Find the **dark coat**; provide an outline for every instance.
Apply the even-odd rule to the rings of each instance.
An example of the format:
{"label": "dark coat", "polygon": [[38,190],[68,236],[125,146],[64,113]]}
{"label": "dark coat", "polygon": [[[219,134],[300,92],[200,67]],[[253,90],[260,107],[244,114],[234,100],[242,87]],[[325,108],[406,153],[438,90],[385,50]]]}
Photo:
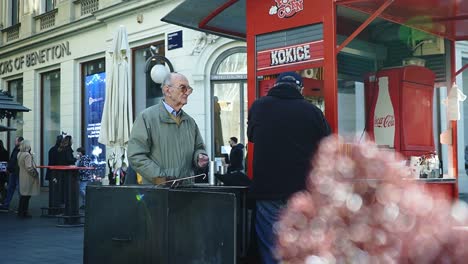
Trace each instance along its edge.
{"label": "dark coat", "polygon": [[282,84],[271,89],[267,96],[260,98],[254,102],[249,111],[248,122],[248,140],[254,143],[253,172],[253,181],[250,189],[253,197],[262,200],[273,200],[286,199],[292,194],[305,188],[306,177],[311,167],[311,160],[321,139],[330,134],[330,128],[321,110],[314,105],[306,101],[296,88],[288,84]]}
{"label": "dark coat", "polygon": [[[59,145],[57,144],[55,145],[49,149],[48,154],[48,166],[51,166],[58,165],[58,149]],[[46,179],[49,180],[51,176],[52,172],[50,169],[47,169],[46,175]]]}
{"label": "dark coat", "polygon": [[239,143],[231,149],[229,157],[229,163],[228,172],[231,172],[244,169],[243,164],[244,155],[243,153],[244,145]]}
{"label": "dark coat", "polygon": [[15,147],[12,152],[10,158],[8,162],[7,168],[8,172],[12,173],[17,176],[19,175],[19,167],[17,161],[17,157],[19,150],[19,146],[15,146]]}
{"label": "dark coat", "polygon": [[76,159],[73,155],[73,151],[71,147],[69,146],[61,150],[59,149],[58,148],[57,164],[55,165],[75,165],[76,161]]}
{"label": "dark coat", "polygon": [[4,162],[8,162],[9,160],[9,154],[7,150],[5,149],[0,149],[0,161]]}

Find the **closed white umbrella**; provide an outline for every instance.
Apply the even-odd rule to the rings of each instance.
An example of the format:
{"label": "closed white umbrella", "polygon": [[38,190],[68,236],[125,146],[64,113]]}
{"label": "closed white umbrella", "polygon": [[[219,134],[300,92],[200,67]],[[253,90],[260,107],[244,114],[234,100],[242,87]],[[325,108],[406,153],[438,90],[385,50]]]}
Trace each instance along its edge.
{"label": "closed white umbrella", "polygon": [[[109,52],[112,58],[112,62],[106,70],[107,74],[106,81],[106,94],[101,125],[100,135],[98,141],[106,146],[115,147],[116,152],[122,151],[122,153],[115,153],[117,157],[123,156],[128,142],[133,122],[132,97],[130,86],[130,71],[128,61],[128,57],[130,53],[126,28],[121,25],[115,33],[111,51]],[[120,164],[115,165],[118,168]]]}
{"label": "closed white umbrella", "polygon": [[128,41],[128,35],[124,26],[120,26],[116,32],[113,39],[112,50],[109,52],[112,58],[112,62],[107,69],[106,86],[106,96],[104,105],[103,116],[101,122],[101,130],[99,140],[100,143],[113,147],[124,147],[127,145],[131,129],[133,123],[132,100],[130,86],[130,74],[128,60],[128,56],[130,52]]}

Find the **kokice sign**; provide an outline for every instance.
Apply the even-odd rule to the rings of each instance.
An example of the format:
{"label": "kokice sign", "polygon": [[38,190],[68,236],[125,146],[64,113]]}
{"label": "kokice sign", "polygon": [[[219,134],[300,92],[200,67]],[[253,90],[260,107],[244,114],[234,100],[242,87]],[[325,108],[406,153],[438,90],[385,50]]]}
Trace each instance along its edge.
{"label": "kokice sign", "polygon": [[302,64],[317,61],[323,60],[323,40],[319,40],[310,42],[294,45],[259,51],[257,53],[257,69],[258,71],[292,65]]}
{"label": "kokice sign", "polygon": [[308,60],[311,58],[310,53],[310,44],[305,44],[307,45],[303,45],[295,47],[271,51],[271,61],[270,65],[273,66],[277,65],[282,64],[297,62],[301,61]]}

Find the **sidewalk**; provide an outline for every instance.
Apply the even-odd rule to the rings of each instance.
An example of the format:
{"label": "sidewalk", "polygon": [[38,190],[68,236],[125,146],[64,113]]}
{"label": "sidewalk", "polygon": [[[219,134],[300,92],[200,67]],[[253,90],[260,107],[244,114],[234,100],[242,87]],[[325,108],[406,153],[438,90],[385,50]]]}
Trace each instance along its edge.
{"label": "sidewalk", "polygon": [[[1,234],[0,245],[0,263],[7,264],[24,264],[35,263],[40,264],[44,263],[51,264],[77,264],[82,263],[83,255],[83,241],[84,227],[64,228],[55,227],[58,221],[56,218],[41,217],[41,212],[40,208],[48,205],[48,193],[47,188],[38,196],[31,197],[30,206],[30,211],[33,216],[32,219],[21,219],[17,218],[15,212],[4,213],[0,212],[0,226]],[[16,193],[9,209],[16,209],[18,204],[18,197]]]}

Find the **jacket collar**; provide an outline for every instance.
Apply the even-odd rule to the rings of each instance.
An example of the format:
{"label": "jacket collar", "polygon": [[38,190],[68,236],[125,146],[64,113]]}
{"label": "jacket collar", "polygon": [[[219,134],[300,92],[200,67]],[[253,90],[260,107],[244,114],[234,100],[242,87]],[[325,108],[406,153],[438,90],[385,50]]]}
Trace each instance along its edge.
{"label": "jacket collar", "polygon": [[287,84],[280,84],[271,88],[269,92],[268,91],[268,96],[271,96],[286,99],[304,99],[304,98],[301,94],[296,88],[291,85]]}
{"label": "jacket collar", "polygon": [[[176,124],[176,121],[170,117],[171,113],[168,113],[168,112],[164,105],[162,101],[159,104],[159,113],[160,121],[166,123],[171,123]],[[182,108],[179,115],[181,122],[188,119],[187,114],[186,115]]]}

